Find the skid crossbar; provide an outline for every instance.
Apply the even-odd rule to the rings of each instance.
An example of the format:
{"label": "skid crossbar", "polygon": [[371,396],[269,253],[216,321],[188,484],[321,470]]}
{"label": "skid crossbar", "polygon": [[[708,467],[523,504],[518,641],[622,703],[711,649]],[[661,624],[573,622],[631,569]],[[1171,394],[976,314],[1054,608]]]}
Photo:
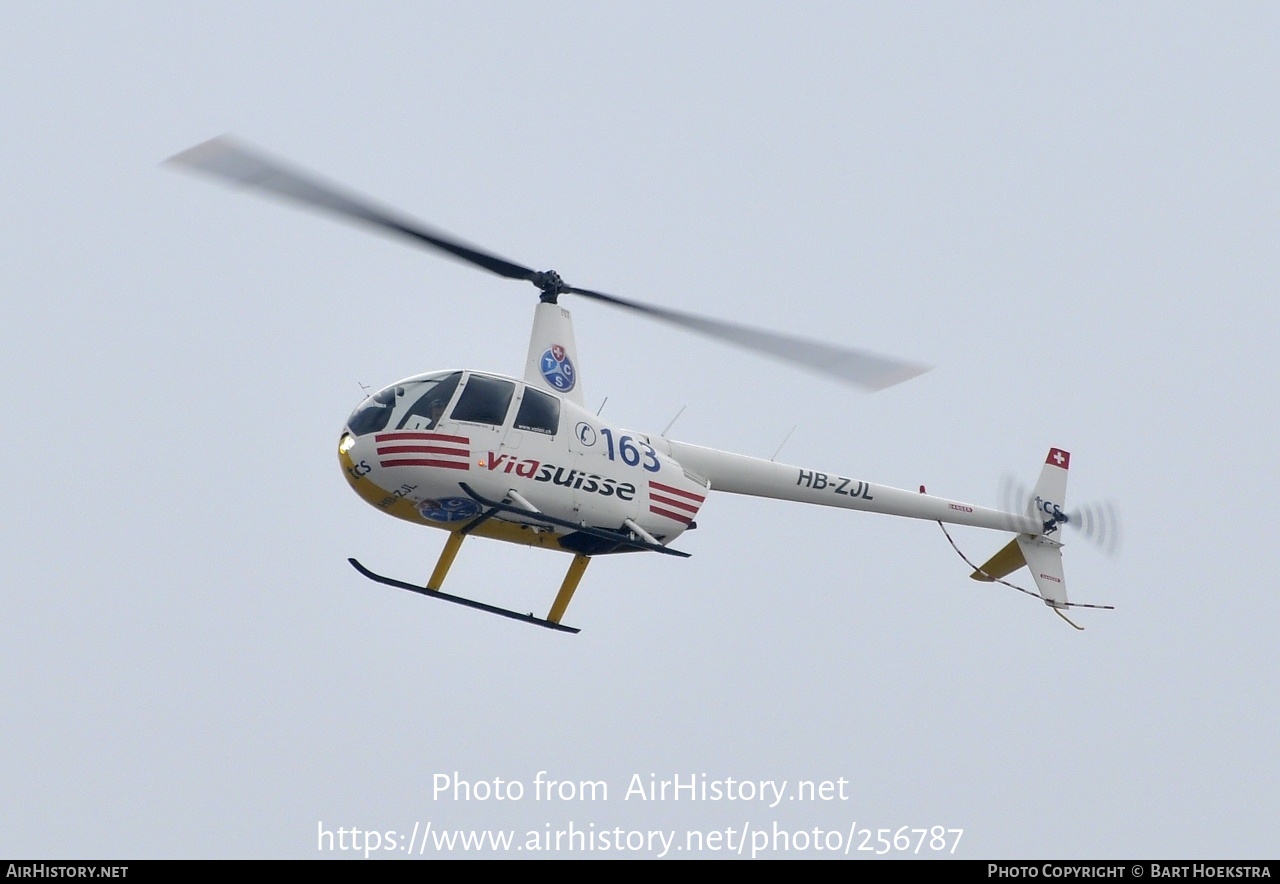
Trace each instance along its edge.
{"label": "skid crossbar", "polygon": [[616,543],[618,546],[650,551],[673,556],[688,558],[690,554],[644,540],[626,533],[576,523],[539,512],[531,512],[522,508],[484,498],[476,492],[466,483],[458,482],[461,489],[476,502],[489,509],[520,516],[529,520],[563,528]]}

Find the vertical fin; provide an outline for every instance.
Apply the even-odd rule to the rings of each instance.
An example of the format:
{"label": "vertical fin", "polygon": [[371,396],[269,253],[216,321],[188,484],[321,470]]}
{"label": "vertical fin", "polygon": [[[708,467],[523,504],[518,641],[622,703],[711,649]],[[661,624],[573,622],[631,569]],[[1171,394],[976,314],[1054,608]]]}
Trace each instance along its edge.
{"label": "vertical fin", "polygon": [[1065,506],[1070,453],[1058,448],[1051,448],[1028,505],[1028,514],[1040,520],[1044,526],[1040,536],[1019,535],[1017,543],[1028,565],[1041,596],[1047,604],[1057,609],[1068,604],[1061,554],[1060,527],[1066,523]]}
{"label": "vertical fin", "polygon": [[1065,606],[1068,602],[1064,578],[1060,544],[1045,537],[1033,537],[1029,535],[1019,535],[1016,541],[1026,560],[1041,596],[1047,604],[1053,607]]}
{"label": "vertical fin", "polygon": [[1058,529],[1058,525],[1066,521],[1065,510],[1067,483],[1070,454],[1062,449],[1051,448],[1028,505],[1028,514],[1046,523],[1053,522],[1052,527],[1046,526],[1044,533],[1053,535]]}

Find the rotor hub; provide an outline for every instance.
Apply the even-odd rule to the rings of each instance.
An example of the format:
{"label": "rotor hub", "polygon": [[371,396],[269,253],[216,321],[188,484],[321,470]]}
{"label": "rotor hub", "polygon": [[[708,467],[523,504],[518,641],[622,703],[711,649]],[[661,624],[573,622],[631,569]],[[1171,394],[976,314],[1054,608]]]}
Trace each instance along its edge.
{"label": "rotor hub", "polygon": [[540,298],[542,302],[555,304],[559,294],[568,291],[568,287],[558,273],[552,270],[535,273],[531,280],[542,292]]}

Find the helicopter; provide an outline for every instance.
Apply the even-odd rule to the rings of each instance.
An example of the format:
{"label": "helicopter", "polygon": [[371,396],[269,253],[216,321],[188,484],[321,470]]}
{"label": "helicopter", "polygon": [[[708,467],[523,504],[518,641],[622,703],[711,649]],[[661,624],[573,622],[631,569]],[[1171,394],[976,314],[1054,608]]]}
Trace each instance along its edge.
{"label": "helicopter", "polygon": [[[298,170],[224,135],[178,153],[165,162],[370,226],[505,278],[532,283],[539,293],[522,377],[462,368],[433,371],[402,379],[366,397],[348,417],[339,435],[337,457],[349,486],[370,505],[394,517],[449,533],[425,587],[379,574],[351,557],[348,562],[369,580],[554,630],[579,633],[561,621],[590,561],[597,556],[633,552],[689,557],[670,544],[697,525],[696,517],[712,491],[929,520],[1008,532],[1016,535],[982,566],[974,565],[946,535],[978,581],[997,582],[1036,597],[1074,628],[1082,629],[1064,613],[1073,608],[1112,608],[1068,601],[1062,562],[1062,527],[1082,527],[1092,540],[1108,534],[1106,511],[1067,512],[1065,505],[1070,453],[1051,447],[1033,490],[1017,489],[1010,511],[993,509],[865,481],[836,472],[793,466],[619,427],[586,408],[571,314],[558,301],[565,294],[613,306],[798,365],[874,392],[923,374],[927,366],[653,305],[567,284],[556,271],[534,271]],[[547,615],[539,617],[441,591],[465,538],[473,536],[564,552],[573,556]],[[1036,588],[1034,592],[1002,579],[1028,566]]]}

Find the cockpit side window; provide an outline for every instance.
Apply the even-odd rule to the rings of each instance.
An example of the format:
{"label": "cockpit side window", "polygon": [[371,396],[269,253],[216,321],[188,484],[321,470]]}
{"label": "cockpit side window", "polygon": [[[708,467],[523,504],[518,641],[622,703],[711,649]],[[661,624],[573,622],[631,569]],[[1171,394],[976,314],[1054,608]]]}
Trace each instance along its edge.
{"label": "cockpit side window", "polygon": [[[397,424],[396,429],[419,430],[429,430],[435,428],[444,412],[462,376],[462,372],[455,372],[431,382],[426,392],[422,393]],[[418,390],[410,391],[417,394]]]}
{"label": "cockpit side window", "polygon": [[532,388],[526,388],[514,422],[514,429],[544,433],[553,436],[557,433],[560,408],[560,401],[556,397]]}
{"label": "cockpit side window", "polygon": [[481,375],[470,375],[452,414],[452,420],[497,425],[502,425],[515,390],[515,383]]}

